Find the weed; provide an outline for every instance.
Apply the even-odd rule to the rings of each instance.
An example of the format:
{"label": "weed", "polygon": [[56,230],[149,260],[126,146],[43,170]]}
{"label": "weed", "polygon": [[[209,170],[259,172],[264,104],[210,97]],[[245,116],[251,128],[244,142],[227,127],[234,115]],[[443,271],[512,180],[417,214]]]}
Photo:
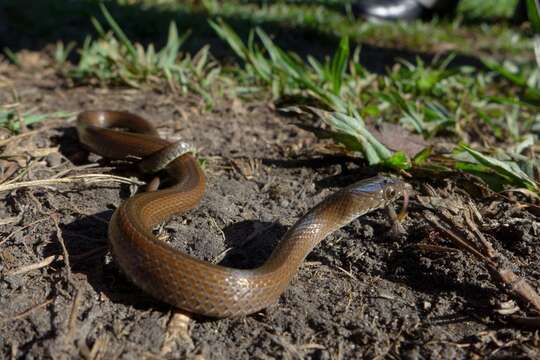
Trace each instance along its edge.
{"label": "weed", "polygon": [[112,32],[106,32],[102,26],[96,19],[92,17],[92,21],[100,36],[99,40],[86,39],[80,52],[80,60],[77,66],[68,72],[68,76],[80,82],[86,82],[93,79],[105,84],[124,84],[134,87],[139,87],[145,84],[156,84],[165,79],[173,91],[180,91],[184,93],[192,91],[201,95],[211,104],[213,98],[209,92],[210,85],[219,75],[221,70],[219,66],[211,57],[207,47],[203,47],[196,55],[192,56],[179,52],[181,47],[189,35],[189,31],[179,36],[176,24],[171,21],[166,44],[162,49],[157,52],[152,43],[145,48],[141,44],[131,42],[102,3],[99,5]]}

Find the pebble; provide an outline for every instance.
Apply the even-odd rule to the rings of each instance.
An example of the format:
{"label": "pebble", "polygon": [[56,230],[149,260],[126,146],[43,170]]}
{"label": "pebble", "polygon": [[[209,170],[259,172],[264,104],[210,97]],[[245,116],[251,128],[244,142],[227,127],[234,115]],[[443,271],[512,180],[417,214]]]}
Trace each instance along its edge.
{"label": "pebble", "polygon": [[55,167],[61,164],[62,162],[62,158],[60,154],[58,153],[50,153],[46,158],[46,162],[49,167]]}

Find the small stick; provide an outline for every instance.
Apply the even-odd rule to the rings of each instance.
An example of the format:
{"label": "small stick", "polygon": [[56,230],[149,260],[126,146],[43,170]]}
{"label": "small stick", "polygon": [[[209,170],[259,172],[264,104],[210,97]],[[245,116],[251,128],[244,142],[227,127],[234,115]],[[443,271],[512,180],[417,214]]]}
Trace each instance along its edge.
{"label": "small stick", "polygon": [[19,140],[20,139],[31,135],[36,134],[39,132],[43,132],[43,130],[45,129],[41,128],[37,130],[28,131],[17,135],[11,136],[9,138],[2,140],[0,140],[0,146],[4,146],[13,141]]}
{"label": "small stick", "polygon": [[502,283],[509,286],[511,291],[521,298],[525,302],[533,306],[536,310],[540,312],[540,297],[534,288],[523,278],[515,274],[512,270],[506,269],[500,269],[497,263],[492,259],[498,257],[497,252],[493,258],[489,258],[482,254],[468,243],[453,232],[445,228],[436,220],[429,216],[424,217],[436,227],[447,234],[455,243],[485,263],[492,275]]}
{"label": "small stick", "polygon": [[13,190],[21,188],[36,187],[45,187],[65,183],[71,183],[82,182],[86,184],[104,182],[111,181],[126,184],[144,185],[144,182],[123,177],[103,174],[87,174],[83,175],[80,175],[56,179],[48,179],[28,181],[0,185],[0,192]]}
{"label": "small stick", "polygon": [[55,299],[51,298],[40,304],[38,304],[12,317],[6,319],[0,322],[4,323],[15,320],[19,320],[25,318],[36,310],[43,308],[47,306],[53,302],[54,300]]}
{"label": "small stick", "polygon": [[78,310],[79,308],[83,293],[83,291],[82,291],[77,288],[76,291],[70,311],[70,312],[67,323],[67,327],[66,336],[64,339],[64,343],[68,343],[71,338],[72,338],[76,323]]}
{"label": "small stick", "polygon": [[540,297],[533,287],[523,278],[517,275],[513,271],[506,269],[498,270],[495,271],[501,281],[506,284],[510,286],[511,290],[518,295],[521,299],[530,304],[538,311],[540,312]]}
{"label": "small stick", "polygon": [[69,258],[69,254],[64,241],[61,229],[60,228],[57,216],[56,215],[56,214],[52,216],[52,218],[56,229],[56,233],[57,239],[61,246],[63,253],[65,266],[66,264],[67,272],[68,282],[73,285],[72,278],[71,267]]}
{"label": "small stick", "polygon": [[49,219],[49,217],[44,217],[22,227],[12,232],[4,238],[5,239],[0,240],[0,246],[4,244],[6,242],[12,237],[22,231],[26,229],[39,223]]}
{"label": "small stick", "polygon": [[483,261],[494,269],[496,268],[496,263],[482,254],[476,249],[469,244],[464,240],[460,238],[460,237],[450,230],[441,225],[436,219],[431,216],[427,216],[425,213],[425,218],[433,225],[438,229],[442,231],[447,235],[453,240],[455,244],[467,251],[476,257],[480,260]]}
{"label": "small stick", "polygon": [[7,276],[11,276],[23,274],[28,272],[46,267],[56,260],[61,260],[64,258],[60,255],[52,255],[38,262],[18,268],[18,269],[7,273]]}
{"label": "small stick", "polygon": [[485,252],[489,258],[495,258],[497,254],[496,250],[494,249],[492,244],[485,237],[480,231],[471,217],[471,213],[473,210],[469,204],[468,211],[464,211],[464,217],[465,221],[480,241],[483,247]]}

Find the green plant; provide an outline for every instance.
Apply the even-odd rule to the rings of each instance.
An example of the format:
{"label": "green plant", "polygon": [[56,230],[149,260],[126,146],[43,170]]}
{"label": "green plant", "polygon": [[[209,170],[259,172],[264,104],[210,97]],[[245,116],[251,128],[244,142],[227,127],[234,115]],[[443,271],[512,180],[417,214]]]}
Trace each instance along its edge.
{"label": "green plant", "polygon": [[192,91],[201,95],[211,104],[212,98],[209,92],[210,85],[219,75],[221,70],[217,63],[211,59],[208,47],[203,47],[196,55],[192,56],[179,52],[181,47],[189,35],[189,31],[179,36],[175,22],[170,23],[166,45],[158,52],[152,43],[145,48],[140,44],[131,42],[104,5],[99,4],[104,16],[112,32],[106,32],[102,26],[96,19],[92,18],[94,26],[100,36],[98,40],[86,39],[80,52],[80,60],[77,66],[68,73],[71,78],[83,82],[94,79],[102,83],[115,84],[126,84],[133,87],[139,87],[144,84],[160,83],[164,78],[173,91],[180,91],[184,93]]}

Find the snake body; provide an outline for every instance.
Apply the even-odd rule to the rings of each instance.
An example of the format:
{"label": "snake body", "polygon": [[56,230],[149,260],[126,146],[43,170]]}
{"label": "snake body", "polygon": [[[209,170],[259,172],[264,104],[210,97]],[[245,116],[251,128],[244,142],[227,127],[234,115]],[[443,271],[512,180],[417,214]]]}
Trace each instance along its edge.
{"label": "snake body", "polygon": [[82,112],[78,117],[77,126],[80,142],[93,152],[112,159],[140,158],[153,159],[143,167],[147,171],[164,167],[173,181],[173,185],[165,189],[137,194],[121,204],[114,213],[109,224],[108,237],[113,255],[122,270],[132,282],[154,297],[182,309],[207,316],[220,318],[254,313],[276,302],[309,252],[325,237],[363,214],[388,205],[405,192],[405,183],[399,180],[379,176],[355,183],[329,196],[296,222],[284,236],[266,262],[259,268],[247,270],[236,269],[212,264],[187,255],[159,240],[152,234],[152,228],[175,214],[181,214],[197,206],[204,193],[205,177],[194,156],[188,152],[177,156],[177,146],[159,137],[156,130],[148,121],[131,113],[110,111]]}

